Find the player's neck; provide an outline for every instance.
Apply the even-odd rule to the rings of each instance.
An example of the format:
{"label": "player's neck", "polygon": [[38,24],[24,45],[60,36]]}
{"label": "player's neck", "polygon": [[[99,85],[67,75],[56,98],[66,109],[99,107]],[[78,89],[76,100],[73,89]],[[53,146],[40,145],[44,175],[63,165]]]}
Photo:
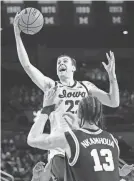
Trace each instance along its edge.
{"label": "player's neck", "polygon": [[85,123],[82,128],[85,129],[83,128],[88,129],[96,130],[100,128],[94,124],[90,124],[85,122]]}
{"label": "player's neck", "polygon": [[68,78],[60,79],[60,82],[64,85],[69,86],[73,86],[75,82],[73,78],[72,76],[72,78]]}

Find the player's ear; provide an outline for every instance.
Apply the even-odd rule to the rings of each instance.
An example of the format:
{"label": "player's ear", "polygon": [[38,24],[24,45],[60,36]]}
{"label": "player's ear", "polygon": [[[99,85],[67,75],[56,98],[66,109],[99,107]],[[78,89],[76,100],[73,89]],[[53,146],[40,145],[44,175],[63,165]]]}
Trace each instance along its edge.
{"label": "player's ear", "polygon": [[74,65],[73,67],[73,72],[77,71],[76,70],[76,67]]}

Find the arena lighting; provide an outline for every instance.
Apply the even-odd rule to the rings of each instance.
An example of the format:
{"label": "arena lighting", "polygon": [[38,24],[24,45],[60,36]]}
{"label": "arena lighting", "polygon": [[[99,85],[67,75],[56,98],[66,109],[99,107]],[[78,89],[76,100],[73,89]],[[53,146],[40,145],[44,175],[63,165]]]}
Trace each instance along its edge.
{"label": "arena lighting", "polygon": [[85,1],[76,1],[74,0],[73,3],[76,4],[91,4],[93,2],[91,0]]}
{"label": "arena lighting", "polygon": [[20,4],[25,2],[22,0],[4,0],[3,1],[5,4],[8,3],[10,4],[11,2],[11,4],[16,3],[14,4],[19,3],[17,4],[21,3]]}
{"label": "arena lighting", "polygon": [[54,4],[56,4],[58,2],[56,1],[51,0],[53,1],[48,0],[50,1],[43,0],[45,1],[41,0],[38,0],[37,3],[42,4],[51,4],[49,3]]}
{"label": "arena lighting", "polygon": [[124,30],[126,31],[123,31],[124,36],[125,35],[128,34],[128,31]]}
{"label": "arena lighting", "polygon": [[113,0],[109,0],[107,1],[106,2],[106,3],[115,4],[120,4],[125,2],[121,0],[117,0],[111,1]]}

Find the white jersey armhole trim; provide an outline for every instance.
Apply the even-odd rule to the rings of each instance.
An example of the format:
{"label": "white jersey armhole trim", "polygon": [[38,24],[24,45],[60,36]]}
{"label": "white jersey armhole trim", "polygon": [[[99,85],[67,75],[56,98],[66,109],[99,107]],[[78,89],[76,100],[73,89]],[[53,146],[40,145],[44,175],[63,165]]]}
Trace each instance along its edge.
{"label": "white jersey armhole trim", "polygon": [[83,81],[81,82],[85,85],[88,90],[90,90],[95,87],[96,87],[92,82],[88,81]]}
{"label": "white jersey armhole trim", "polygon": [[120,149],[119,148],[117,139],[115,138],[114,137],[112,134],[110,134],[114,142],[117,147],[118,151],[118,158],[120,155]]}
{"label": "white jersey armhole trim", "polygon": [[68,158],[68,161],[70,166],[74,166],[76,163],[78,159],[80,151],[80,146],[78,140],[76,136],[73,132],[73,131],[70,130],[69,132],[73,139],[75,143],[76,148],[75,155],[72,161],[70,162]]}

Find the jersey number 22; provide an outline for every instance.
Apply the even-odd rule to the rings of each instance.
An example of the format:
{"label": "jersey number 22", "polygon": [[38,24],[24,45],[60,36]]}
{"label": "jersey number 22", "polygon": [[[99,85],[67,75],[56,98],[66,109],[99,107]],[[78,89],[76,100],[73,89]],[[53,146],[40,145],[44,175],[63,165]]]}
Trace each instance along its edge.
{"label": "jersey number 22", "polygon": [[74,114],[77,113],[78,106],[79,102],[79,100],[74,101],[72,100],[66,100],[65,103],[65,105],[69,105],[69,106],[66,112],[70,112]]}

